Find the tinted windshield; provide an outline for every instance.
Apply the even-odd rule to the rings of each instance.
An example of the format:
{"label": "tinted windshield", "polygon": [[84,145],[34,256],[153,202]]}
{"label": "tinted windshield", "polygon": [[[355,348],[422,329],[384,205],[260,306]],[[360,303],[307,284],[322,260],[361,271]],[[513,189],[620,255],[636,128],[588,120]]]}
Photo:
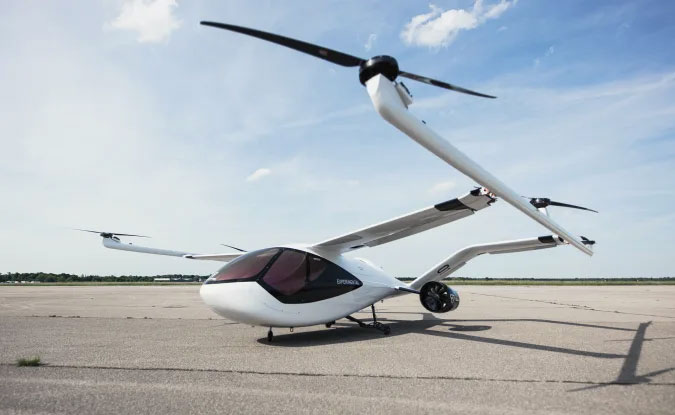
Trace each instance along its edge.
{"label": "tinted windshield", "polygon": [[285,250],[279,257],[265,274],[264,281],[280,293],[284,295],[290,295],[296,293],[305,285],[307,273],[307,256],[304,252],[289,250]]}
{"label": "tinted windshield", "polygon": [[221,268],[209,281],[217,282],[253,279],[258,275],[280,250],[276,248],[251,252],[245,254],[230,262]]}
{"label": "tinted windshield", "polygon": [[340,295],[360,287],[362,283],[355,277],[340,267],[318,256],[301,251],[290,249],[284,249],[267,270],[263,272],[263,278],[258,282],[276,298],[283,303],[291,304],[315,302]]}

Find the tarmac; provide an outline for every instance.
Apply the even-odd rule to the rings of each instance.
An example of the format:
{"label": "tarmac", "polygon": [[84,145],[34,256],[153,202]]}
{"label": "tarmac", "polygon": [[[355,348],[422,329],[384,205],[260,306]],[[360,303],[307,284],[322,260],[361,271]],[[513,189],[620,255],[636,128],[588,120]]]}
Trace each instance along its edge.
{"label": "tarmac", "polygon": [[[379,320],[392,326],[389,337],[342,319],[329,329],[319,326],[289,330],[276,329],[273,343],[266,342],[266,328],[243,325],[220,318],[201,303],[197,286],[109,286],[55,287],[37,286],[0,286],[0,413],[25,414],[50,413],[339,413],[586,414],[675,414],[675,286],[567,287],[543,286],[458,286],[462,304],[455,312],[435,315],[426,312],[415,295],[407,295],[376,304]],[[16,359],[40,355],[43,367],[16,367]],[[367,320],[371,314],[365,310],[355,316]]]}

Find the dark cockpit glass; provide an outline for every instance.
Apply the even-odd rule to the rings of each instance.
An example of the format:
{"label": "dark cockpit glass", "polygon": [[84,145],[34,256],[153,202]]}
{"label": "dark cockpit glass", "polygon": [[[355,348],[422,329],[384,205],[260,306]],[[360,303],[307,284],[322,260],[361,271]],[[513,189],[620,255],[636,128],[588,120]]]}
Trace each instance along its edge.
{"label": "dark cockpit glass", "polygon": [[269,249],[251,252],[243,255],[223,266],[210,280],[214,282],[233,281],[241,281],[255,278],[275,256],[281,250],[277,248]]}
{"label": "dark cockpit glass", "polygon": [[323,300],[340,295],[360,287],[362,283],[355,277],[337,265],[315,255],[290,249],[285,249],[265,272],[259,282],[265,289],[282,303],[291,304],[306,303]]}
{"label": "dark cockpit glass", "polygon": [[270,286],[283,295],[291,295],[299,291],[305,285],[307,273],[307,255],[303,252],[291,250],[285,250],[276,260],[265,274],[264,281]]}
{"label": "dark cockpit glass", "polygon": [[286,304],[310,303],[334,297],[349,292],[362,286],[362,282],[358,278],[339,266],[325,259],[313,254],[289,248],[271,248],[245,254],[223,266],[219,271],[206,281],[206,284],[226,283],[248,281],[257,281],[262,287],[279,301]]}

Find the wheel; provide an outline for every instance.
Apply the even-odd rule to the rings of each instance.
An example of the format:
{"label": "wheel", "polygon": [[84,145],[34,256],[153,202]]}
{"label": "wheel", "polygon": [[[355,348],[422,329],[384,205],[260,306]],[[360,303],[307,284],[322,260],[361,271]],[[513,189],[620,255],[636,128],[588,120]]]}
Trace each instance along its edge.
{"label": "wheel", "polygon": [[273,333],[271,329],[268,331],[267,338],[268,342],[270,342],[271,343],[273,339]]}
{"label": "wheel", "polygon": [[327,328],[331,328],[332,326],[335,322],[328,322],[330,323],[326,323],[325,326]]}

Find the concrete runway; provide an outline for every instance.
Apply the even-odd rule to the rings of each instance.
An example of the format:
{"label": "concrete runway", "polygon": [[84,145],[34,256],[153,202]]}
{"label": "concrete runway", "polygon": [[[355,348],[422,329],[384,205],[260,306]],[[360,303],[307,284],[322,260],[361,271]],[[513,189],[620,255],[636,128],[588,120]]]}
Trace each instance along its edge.
{"label": "concrete runway", "polygon": [[[675,286],[609,287],[502,287],[458,286],[462,303],[457,311],[442,315],[427,314],[414,294],[376,304],[379,318],[391,325],[392,335],[385,336],[343,320],[330,329],[322,327],[298,328],[294,333],[277,328],[273,344],[266,341],[266,329],[238,324],[217,317],[201,303],[196,286],[81,287],[0,286],[0,413],[199,413],[210,412],[243,413],[458,413],[481,414],[502,413],[675,414]],[[39,354],[46,367],[14,367],[16,359]],[[370,313],[360,313],[356,317],[367,319]]]}

